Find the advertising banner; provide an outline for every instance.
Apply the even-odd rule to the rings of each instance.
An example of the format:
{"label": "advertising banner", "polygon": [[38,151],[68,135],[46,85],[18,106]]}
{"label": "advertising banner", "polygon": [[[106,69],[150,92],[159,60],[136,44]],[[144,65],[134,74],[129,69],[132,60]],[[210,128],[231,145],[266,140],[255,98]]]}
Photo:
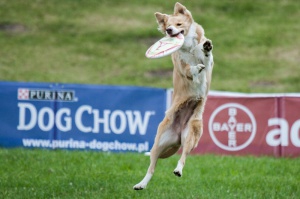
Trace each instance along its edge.
{"label": "advertising banner", "polygon": [[[14,147],[60,149],[72,149],[123,152],[149,152],[153,144],[157,128],[172,100],[172,90],[140,87],[67,84],[0,82],[0,147]],[[209,153],[231,155],[265,155],[279,157],[294,157],[300,155],[300,94],[247,94],[211,91],[209,94],[204,113],[204,131],[197,148],[191,153],[198,154]]]}
{"label": "advertising banner", "polygon": [[282,107],[282,108],[279,116],[277,120],[277,131],[274,132],[279,134],[278,137],[281,137],[280,142],[282,156],[300,156],[300,97],[284,97],[281,99]]}
{"label": "advertising banner", "polygon": [[284,156],[300,156],[300,96],[287,97],[283,95],[274,96],[268,95],[225,94],[221,93],[214,93],[209,95],[204,114],[204,132],[198,146],[192,153],[207,153],[241,155],[272,155],[277,157]]}
{"label": "advertising banner", "polygon": [[62,149],[79,149],[88,150],[145,152],[151,149],[158,124],[163,119],[166,106],[166,89],[135,87],[64,84],[31,83],[0,82],[0,120],[1,124],[0,135],[0,147],[18,147]]}

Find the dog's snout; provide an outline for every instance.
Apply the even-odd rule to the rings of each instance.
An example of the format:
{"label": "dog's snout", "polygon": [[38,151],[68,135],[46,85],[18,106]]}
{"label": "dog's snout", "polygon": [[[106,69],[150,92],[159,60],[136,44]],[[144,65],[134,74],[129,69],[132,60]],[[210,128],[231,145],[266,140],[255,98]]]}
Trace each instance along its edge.
{"label": "dog's snout", "polygon": [[167,28],[166,31],[170,36],[172,33],[172,28]]}

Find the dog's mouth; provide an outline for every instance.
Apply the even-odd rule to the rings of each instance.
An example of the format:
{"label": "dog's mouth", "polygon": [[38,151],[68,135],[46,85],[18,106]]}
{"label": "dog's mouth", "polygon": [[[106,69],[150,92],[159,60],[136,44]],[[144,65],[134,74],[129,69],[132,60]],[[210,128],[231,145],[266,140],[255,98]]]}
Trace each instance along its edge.
{"label": "dog's mouth", "polygon": [[180,34],[184,34],[184,30],[181,31],[175,34],[170,35],[168,36],[175,37],[176,37]]}

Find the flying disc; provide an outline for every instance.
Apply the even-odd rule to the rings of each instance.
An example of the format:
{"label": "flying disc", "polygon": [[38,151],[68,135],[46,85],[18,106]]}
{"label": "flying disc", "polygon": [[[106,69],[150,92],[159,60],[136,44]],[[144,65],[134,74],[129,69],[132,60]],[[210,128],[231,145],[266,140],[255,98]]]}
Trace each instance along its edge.
{"label": "flying disc", "polygon": [[145,56],[148,58],[160,58],[169,55],[174,52],[181,48],[184,42],[184,36],[181,34],[176,35],[178,36],[171,37],[167,36],[161,39],[155,43],[146,51]]}

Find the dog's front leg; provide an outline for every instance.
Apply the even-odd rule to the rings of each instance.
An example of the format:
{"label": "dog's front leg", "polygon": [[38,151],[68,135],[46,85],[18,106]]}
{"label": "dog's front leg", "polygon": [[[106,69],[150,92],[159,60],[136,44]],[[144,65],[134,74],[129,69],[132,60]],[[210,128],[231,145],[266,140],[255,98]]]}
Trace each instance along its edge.
{"label": "dog's front leg", "polygon": [[184,76],[185,76],[189,79],[193,81],[194,83],[198,83],[198,84],[200,83],[199,79],[199,75],[202,71],[203,70],[205,69],[205,65],[201,64],[197,64],[196,66],[190,66],[186,67],[185,71],[183,72]]}
{"label": "dog's front leg", "polygon": [[212,67],[213,61],[212,49],[213,49],[212,41],[208,39],[202,44],[201,49],[204,55],[204,57],[203,61],[206,68],[210,69]]}

